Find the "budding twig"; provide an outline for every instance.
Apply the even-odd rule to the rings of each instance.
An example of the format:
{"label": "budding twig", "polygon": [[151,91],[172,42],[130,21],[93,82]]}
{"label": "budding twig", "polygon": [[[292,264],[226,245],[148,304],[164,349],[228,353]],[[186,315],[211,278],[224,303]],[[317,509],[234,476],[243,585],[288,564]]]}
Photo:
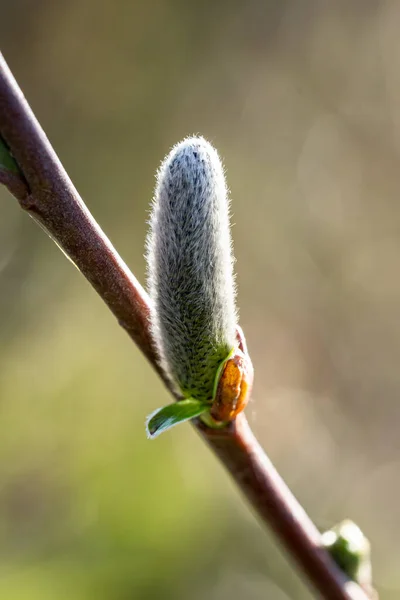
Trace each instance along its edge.
{"label": "budding twig", "polygon": [[[150,333],[149,323],[150,301],[146,293],[124,263],[91,215],[72,184],[1,55],[0,56],[0,133],[14,156],[21,171],[21,187],[11,183],[8,188],[15,194],[21,205],[49,234],[77,266],[107,304],[122,325],[170,388],[169,379],[161,367],[157,352]],[[359,586],[347,579],[321,544],[320,534],[278,474],[252,434],[243,414],[223,430],[213,430],[198,421],[197,429],[231,474],[238,486],[251,503],[260,519],[274,530],[275,534],[302,570],[310,585],[326,600],[367,600],[368,596]]]}
{"label": "budding twig", "polygon": [[228,193],[221,161],[216,150],[203,137],[190,137],[173,147],[159,170],[147,243],[150,296],[153,302],[150,318],[152,334],[162,360],[162,366],[176,389],[186,400],[158,409],[146,422],[148,436],[153,437],[179,423],[199,416],[211,427],[223,427],[245,409],[251,392],[253,377],[253,367],[248,353],[243,333],[237,323],[229,217]]}

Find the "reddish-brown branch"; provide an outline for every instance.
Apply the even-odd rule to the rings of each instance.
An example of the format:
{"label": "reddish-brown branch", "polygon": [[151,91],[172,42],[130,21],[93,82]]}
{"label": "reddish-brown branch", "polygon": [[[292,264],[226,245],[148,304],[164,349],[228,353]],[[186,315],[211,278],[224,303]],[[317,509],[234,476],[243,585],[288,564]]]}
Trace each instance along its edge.
{"label": "reddish-brown branch", "polygon": [[254,436],[243,412],[229,428],[222,430],[210,430],[198,422],[197,426],[205,440],[227,469],[255,510],[259,517],[273,529],[276,536],[323,598],[331,600],[366,600],[367,594],[358,586],[352,582],[348,581],[321,545],[320,533],[285,483]]}
{"label": "reddish-brown branch", "polygon": [[[38,221],[83,273],[169,387],[168,381],[159,364],[156,351],[149,332],[150,299],[119,256],[82,201],[40,126],[1,55],[0,56],[0,133],[10,148],[23,174],[19,183],[14,176],[12,182],[0,177],[0,182],[6,183],[23,208]],[[242,414],[236,421],[224,430],[213,430],[198,422],[197,429],[230,473],[261,519],[274,530],[277,537],[302,570],[310,585],[326,600],[367,600],[368,596],[359,586],[347,580],[326,551],[321,546],[319,532],[276,471],[253,435],[245,418]]]}
{"label": "reddish-brown branch", "polygon": [[[0,54],[0,132],[13,154],[25,178],[21,183],[17,196],[22,207],[28,211],[34,219],[38,221],[77,266],[108,305],[119,321],[151,362],[156,363],[156,357],[148,326],[149,302],[145,291],[126,266],[87,209],[60,162],[52,147],[30,108],[2,56]],[[7,187],[14,193],[17,188],[14,177]]]}

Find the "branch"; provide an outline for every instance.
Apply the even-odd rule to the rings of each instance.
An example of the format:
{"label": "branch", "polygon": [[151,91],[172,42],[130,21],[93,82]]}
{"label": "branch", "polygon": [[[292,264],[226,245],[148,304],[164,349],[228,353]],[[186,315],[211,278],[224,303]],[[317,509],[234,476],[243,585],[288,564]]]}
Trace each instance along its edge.
{"label": "branch", "polygon": [[[0,133],[17,162],[22,174],[10,177],[0,170],[0,182],[5,183],[24,209],[39,223],[86,277],[170,389],[167,377],[161,369],[149,329],[150,298],[119,256],[82,201],[25,99],[2,56],[0,54]],[[203,438],[225,466],[262,521],[274,530],[276,536],[302,570],[310,585],[326,600],[367,600],[368,596],[358,585],[347,579],[321,544],[320,534],[272,465],[255,438],[244,416],[240,415],[235,422],[223,430],[214,430],[197,421],[195,425]]]}

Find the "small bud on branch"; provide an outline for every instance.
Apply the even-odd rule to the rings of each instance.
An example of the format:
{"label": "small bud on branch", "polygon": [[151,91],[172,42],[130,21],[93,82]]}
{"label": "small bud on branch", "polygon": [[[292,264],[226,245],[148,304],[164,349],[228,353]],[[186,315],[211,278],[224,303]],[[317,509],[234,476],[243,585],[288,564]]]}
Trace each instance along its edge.
{"label": "small bud on branch", "polygon": [[370,543],[361,530],[353,521],[346,519],[322,534],[322,542],[337,564],[348,577],[362,586],[372,595],[372,575]]}

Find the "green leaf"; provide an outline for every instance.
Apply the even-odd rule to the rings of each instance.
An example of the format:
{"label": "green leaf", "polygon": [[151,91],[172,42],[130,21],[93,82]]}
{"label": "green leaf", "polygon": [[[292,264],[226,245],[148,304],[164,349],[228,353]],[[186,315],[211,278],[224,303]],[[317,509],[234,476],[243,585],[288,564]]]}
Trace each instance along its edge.
{"label": "green leaf", "polygon": [[0,136],[0,167],[8,171],[18,174],[20,173],[17,163],[11,155],[9,150],[2,138]]}
{"label": "green leaf", "polygon": [[199,416],[204,413],[210,410],[210,405],[192,398],[188,398],[164,407],[157,410],[147,418],[146,425],[147,434],[150,439],[154,438],[163,432],[178,424],[189,420]]}

